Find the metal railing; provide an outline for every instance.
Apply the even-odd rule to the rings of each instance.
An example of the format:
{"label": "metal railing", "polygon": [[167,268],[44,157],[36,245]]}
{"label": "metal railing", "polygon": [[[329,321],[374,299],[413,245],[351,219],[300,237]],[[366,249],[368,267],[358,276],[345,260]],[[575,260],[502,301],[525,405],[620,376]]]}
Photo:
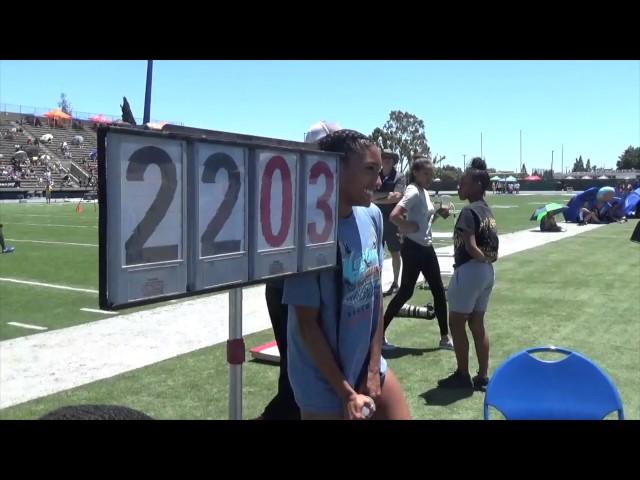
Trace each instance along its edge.
{"label": "metal railing", "polygon": [[[20,105],[3,103],[0,106],[0,113],[10,113],[22,115],[31,115],[41,117],[48,112],[57,107],[51,108],[46,108]],[[72,118],[89,122],[92,117],[96,115],[103,115],[112,121],[116,121],[121,119],[123,115],[101,114],[88,112],[72,111]],[[133,117],[138,125],[140,125],[144,122],[142,117]],[[182,122],[170,121],[167,123],[184,126]],[[152,119],[151,122],[158,122],[161,120]]]}

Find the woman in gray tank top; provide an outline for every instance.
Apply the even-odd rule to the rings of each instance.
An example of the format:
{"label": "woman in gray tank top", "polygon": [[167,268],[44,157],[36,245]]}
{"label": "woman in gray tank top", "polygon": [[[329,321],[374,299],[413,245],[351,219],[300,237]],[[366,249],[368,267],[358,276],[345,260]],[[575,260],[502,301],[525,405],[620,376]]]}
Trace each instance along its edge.
{"label": "woman in gray tank top", "polygon": [[[434,307],[440,330],[440,348],[452,349],[453,345],[449,337],[447,318],[447,303],[438,260],[432,244],[432,224],[438,215],[448,217],[448,210],[444,209],[436,210],[431,201],[427,190],[434,176],[435,168],[431,160],[423,156],[414,157],[411,167],[410,182],[401,201],[397,204],[390,216],[391,222],[398,226],[400,233],[404,234],[404,240],[401,248],[402,270],[401,285],[397,293],[388,306],[384,316],[384,325],[385,331],[404,304],[412,297],[420,271],[427,281],[434,298]],[[395,348],[385,341],[385,350]]]}

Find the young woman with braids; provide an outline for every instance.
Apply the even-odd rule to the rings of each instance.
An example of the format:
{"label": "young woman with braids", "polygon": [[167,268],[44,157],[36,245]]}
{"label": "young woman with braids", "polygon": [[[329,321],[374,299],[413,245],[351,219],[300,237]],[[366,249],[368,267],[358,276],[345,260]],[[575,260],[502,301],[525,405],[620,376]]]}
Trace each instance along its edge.
{"label": "young woman with braids", "polygon": [[[484,317],[495,280],[493,264],[497,259],[498,255],[499,240],[494,215],[484,199],[485,192],[491,185],[485,161],[476,156],[462,177],[459,186],[459,198],[470,202],[460,212],[454,231],[454,274],[448,286],[449,320],[457,363],[457,369],[452,375],[438,382],[439,386],[445,388],[472,388],[483,390],[488,383],[489,341],[484,324]],[[466,331],[467,321],[473,337],[479,366],[478,375],[471,379],[469,372],[469,343]]]}
{"label": "young woman with braids", "polygon": [[366,419],[371,411],[373,419],[410,419],[409,411],[401,386],[381,355],[383,333],[381,271],[383,259],[382,234],[383,219],[379,208],[372,203],[373,194],[380,183],[379,174],[382,164],[380,151],[367,136],[351,130],[337,130],[318,141],[320,150],[342,153],[339,184],[338,229],[339,267],[337,271],[311,272],[286,278],[284,288],[283,303],[289,305],[288,340],[288,356],[289,378],[303,419]]}

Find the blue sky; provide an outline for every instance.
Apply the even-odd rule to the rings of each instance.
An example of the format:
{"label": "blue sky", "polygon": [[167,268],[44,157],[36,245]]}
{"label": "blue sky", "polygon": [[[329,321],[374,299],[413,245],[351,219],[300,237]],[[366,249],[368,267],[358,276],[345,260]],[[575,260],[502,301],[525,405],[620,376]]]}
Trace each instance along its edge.
{"label": "blue sky", "polygon": [[[554,169],[559,171],[563,143],[565,170],[579,154],[600,166],[614,167],[618,157],[628,145],[640,146],[640,62],[636,61],[155,61],[151,118],[159,120],[178,121],[190,126],[280,138],[300,140],[309,125],[320,119],[338,121],[342,126],[368,133],[385,122],[391,110],[407,110],[425,121],[427,138],[433,154],[447,155],[446,162],[462,167],[463,158],[480,154],[480,134],[483,133],[483,152],[489,166],[500,169],[517,169],[519,162],[519,131],[522,130],[523,161],[528,167],[549,168],[554,149]],[[136,118],[143,115],[146,61],[4,61],[0,62],[0,103],[47,108],[55,107],[61,93],[65,91],[75,111],[119,115],[122,96],[126,94]]]}

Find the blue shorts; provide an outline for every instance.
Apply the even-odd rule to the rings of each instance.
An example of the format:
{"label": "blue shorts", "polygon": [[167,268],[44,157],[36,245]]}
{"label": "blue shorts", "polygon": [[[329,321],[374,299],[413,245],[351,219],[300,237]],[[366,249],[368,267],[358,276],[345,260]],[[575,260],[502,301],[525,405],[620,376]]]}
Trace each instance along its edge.
{"label": "blue shorts", "polygon": [[474,260],[470,260],[454,270],[454,273],[450,281],[447,292],[449,311],[464,314],[469,314],[473,312],[485,312],[487,308],[495,280],[494,265]]}

